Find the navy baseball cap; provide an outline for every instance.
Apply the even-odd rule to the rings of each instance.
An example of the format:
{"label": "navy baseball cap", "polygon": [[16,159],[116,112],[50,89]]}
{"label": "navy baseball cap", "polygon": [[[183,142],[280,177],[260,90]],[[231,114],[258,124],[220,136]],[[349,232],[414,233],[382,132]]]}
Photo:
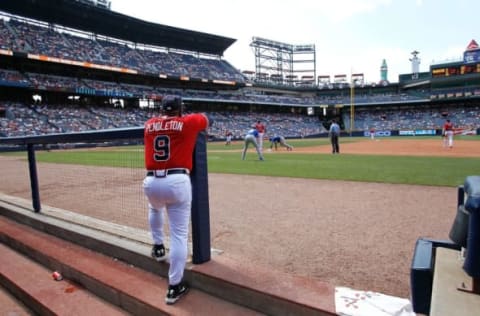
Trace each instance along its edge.
{"label": "navy baseball cap", "polygon": [[166,112],[181,110],[183,105],[182,98],[179,96],[171,95],[167,95],[163,97],[161,106],[163,111],[168,111]]}

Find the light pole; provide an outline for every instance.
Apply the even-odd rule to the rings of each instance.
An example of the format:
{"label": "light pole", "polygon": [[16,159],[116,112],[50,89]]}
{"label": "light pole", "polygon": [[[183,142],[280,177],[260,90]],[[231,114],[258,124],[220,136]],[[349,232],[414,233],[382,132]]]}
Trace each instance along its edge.
{"label": "light pole", "polygon": [[352,133],[354,129],[354,84],[353,80],[351,80],[350,87],[350,136],[352,136]]}

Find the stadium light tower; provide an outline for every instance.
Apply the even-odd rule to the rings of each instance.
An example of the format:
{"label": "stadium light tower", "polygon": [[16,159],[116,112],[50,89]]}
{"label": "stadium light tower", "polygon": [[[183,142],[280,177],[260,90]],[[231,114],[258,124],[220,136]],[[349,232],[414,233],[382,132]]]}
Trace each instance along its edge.
{"label": "stadium light tower", "polygon": [[258,37],[253,37],[250,45],[254,50],[255,56],[256,80],[272,83],[291,85],[295,85],[312,86],[316,84],[315,45],[311,44],[307,45],[292,45]]}

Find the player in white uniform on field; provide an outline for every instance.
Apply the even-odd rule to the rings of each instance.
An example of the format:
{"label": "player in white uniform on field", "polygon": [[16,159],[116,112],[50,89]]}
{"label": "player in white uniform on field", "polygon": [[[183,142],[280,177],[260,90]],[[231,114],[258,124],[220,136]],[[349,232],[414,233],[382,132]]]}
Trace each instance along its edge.
{"label": "player in white uniform on field", "polygon": [[259,138],[259,134],[257,130],[253,128],[249,130],[245,136],[244,141],[244,145],[242,153],[242,160],[245,160],[246,154],[247,151],[250,144],[254,146],[258,155],[259,159],[263,161],[264,159],[262,152],[260,150],[257,140]]}

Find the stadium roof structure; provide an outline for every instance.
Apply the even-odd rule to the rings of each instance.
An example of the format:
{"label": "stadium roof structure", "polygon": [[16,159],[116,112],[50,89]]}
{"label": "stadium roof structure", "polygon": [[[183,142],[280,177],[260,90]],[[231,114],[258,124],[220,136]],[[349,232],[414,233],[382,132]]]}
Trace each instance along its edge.
{"label": "stadium roof structure", "polygon": [[0,10],[12,14],[46,22],[110,37],[148,45],[163,47],[215,55],[223,56],[225,50],[234,43],[235,39],[163,25],[135,18],[113,11],[71,0],[1,0],[0,5]]}

